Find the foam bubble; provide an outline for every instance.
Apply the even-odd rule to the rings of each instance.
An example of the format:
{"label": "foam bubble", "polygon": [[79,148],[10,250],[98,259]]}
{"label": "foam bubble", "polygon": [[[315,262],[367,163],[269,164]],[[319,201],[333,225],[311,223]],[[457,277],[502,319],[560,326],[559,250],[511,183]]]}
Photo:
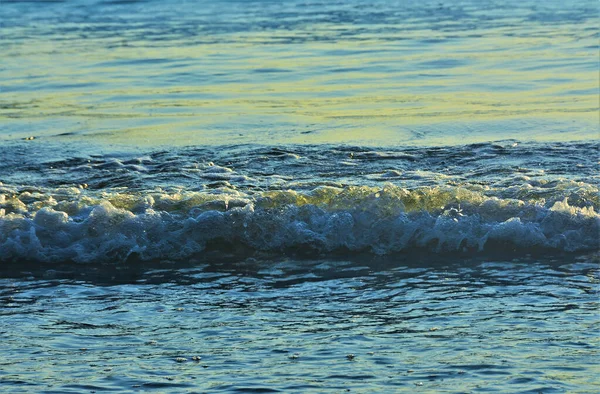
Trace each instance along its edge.
{"label": "foam bubble", "polygon": [[273,253],[300,252],[330,253],[345,251],[385,254],[418,250],[434,253],[458,252],[479,253],[495,247],[525,253],[533,251],[572,252],[597,250],[600,220],[596,204],[575,200],[584,206],[577,206],[566,197],[556,201],[506,199],[486,195],[490,190],[476,191],[461,187],[423,187],[410,190],[389,184],[381,188],[362,186],[334,187],[324,186],[305,192],[282,190],[250,194],[225,188],[217,191],[181,191],[169,193],[160,190],[132,193],[125,190],[108,193],[70,188],[0,195],[0,261],[12,260],[98,262],[121,262],[133,256],[141,260],[166,259],[184,259],[210,248],[226,251],[239,247]]}

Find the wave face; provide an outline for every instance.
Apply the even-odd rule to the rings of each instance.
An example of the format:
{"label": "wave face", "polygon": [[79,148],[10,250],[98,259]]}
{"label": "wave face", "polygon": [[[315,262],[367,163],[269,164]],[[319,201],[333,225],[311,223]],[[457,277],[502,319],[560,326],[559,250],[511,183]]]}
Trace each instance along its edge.
{"label": "wave face", "polygon": [[0,187],[0,256],[1,261],[76,262],[122,262],[128,260],[186,259],[208,251],[320,254],[355,252],[381,254],[416,252],[474,254],[489,251],[509,251],[517,254],[597,251],[600,225],[598,183],[595,173],[597,145],[581,143],[563,146],[520,144],[511,141],[500,144],[481,144],[462,147],[379,151],[365,148],[305,147],[276,148],[254,147],[227,147],[213,152],[191,149],[168,153],[156,152],[134,157],[81,157],[27,165],[18,176],[33,181],[26,185],[3,183]]}

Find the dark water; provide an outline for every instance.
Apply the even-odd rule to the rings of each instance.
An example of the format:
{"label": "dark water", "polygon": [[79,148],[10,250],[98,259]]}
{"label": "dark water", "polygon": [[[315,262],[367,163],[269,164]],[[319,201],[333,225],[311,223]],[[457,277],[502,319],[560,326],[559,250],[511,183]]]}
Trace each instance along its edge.
{"label": "dark water", "polygon": [[0,346],[3,355],[0,383],[6,392],[316,392],[569,392],[590,393],[598,391],[598,260],[591,257],[563,257],[555,259],[522,259],[518,260],[413,258],[335,260],[253,259],[215,263],[196,262],[183,268],[165,264],[146,269],[139,267],[63,267],[45,272],[16,270],[0,281],[0,330],[4,339]]}

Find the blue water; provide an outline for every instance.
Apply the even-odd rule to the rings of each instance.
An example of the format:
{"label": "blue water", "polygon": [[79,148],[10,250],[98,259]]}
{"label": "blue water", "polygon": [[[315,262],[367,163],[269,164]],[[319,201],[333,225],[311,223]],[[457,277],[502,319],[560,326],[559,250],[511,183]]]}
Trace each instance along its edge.
{"label": "blue water", "polygon": [[279,259],[270,261],[256,259],[234,262],[201,261],[177,269],[171,264],[143,268],[138,266],[91,269],[66,267],[44,274],[12,270],[12,277],[0,280],[1,330],[3,334],[0,381],[5,392],[347,392],[595,392],[598,387],[598,267],[597,262],[526,259],[518,262],[503,260],[434,260],[413,257],[409,260],[336,261]]}
{"label": "blue water", "polygon": [[600,224],[598,6],[596,1],[427,1],[416,4],[402,1],[103,1],[3,1],[0,5],[0,312],[0,392],[122,392],[599,392],[598,313]]}

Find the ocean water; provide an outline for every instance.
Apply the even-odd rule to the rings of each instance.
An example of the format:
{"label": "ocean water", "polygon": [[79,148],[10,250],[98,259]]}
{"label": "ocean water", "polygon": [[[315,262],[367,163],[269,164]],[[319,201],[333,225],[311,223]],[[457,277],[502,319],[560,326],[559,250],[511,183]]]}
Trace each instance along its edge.
{"label": "ocean water", "polygon": [[597,1],[324,1],[96,1],[1,1],[0,10],[0,392],[489,392],[598,392],[600,386],[599,341],[600,229],[599,7]]}

